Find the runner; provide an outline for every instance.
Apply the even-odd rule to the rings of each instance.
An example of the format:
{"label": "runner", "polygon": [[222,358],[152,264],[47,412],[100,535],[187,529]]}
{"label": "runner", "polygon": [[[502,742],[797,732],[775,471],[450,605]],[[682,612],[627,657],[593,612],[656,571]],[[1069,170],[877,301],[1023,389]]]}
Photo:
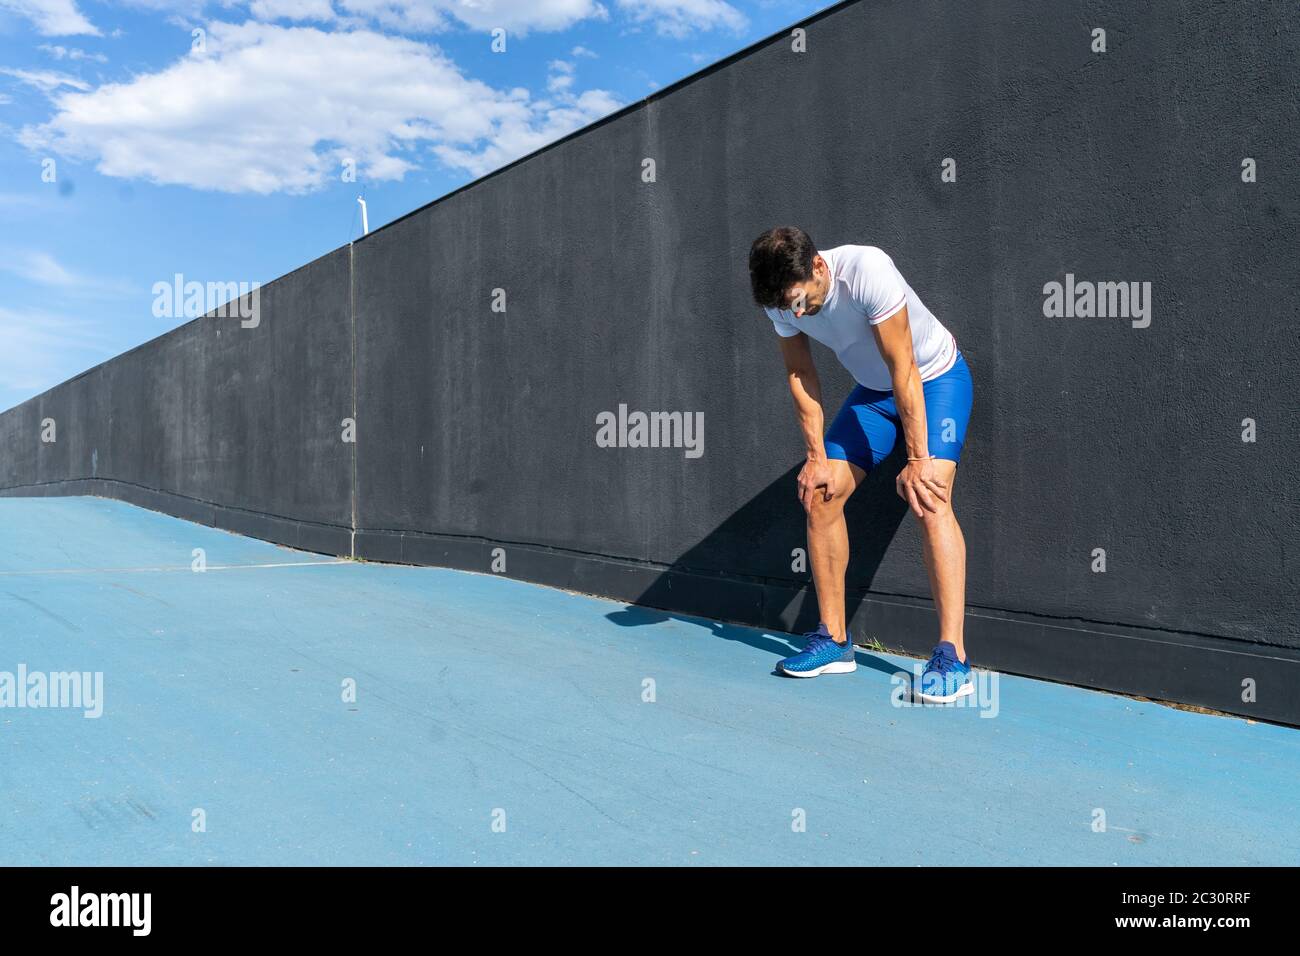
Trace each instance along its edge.
{"label": "runner", "polygon": [[[845,245],[819,252],[808,235],[797,227],[777,227],[761,235],[750,248],[749,267],[754,300],[765,309],[778,333],[796,413],[806,446],[806,460],[798,478],[798,497],[806,512],[808,546],[821,621],[817,630],[807,634],[805,650],[780,662],[781,671],[796,678],[854,671],[857,667],[845,617],[845,579],[850,547],[843,506],[867,473],[889,455],[901,433],[908,457],[896,480],[896,489],[920,523],[925,563],[939,618],[939,639],[915,695],[921,700],[947,703],[974,691],[964,644],[965,541],[951,506],[952,489],[972,406],[972,375],[951,334],[927,309],[884,251],[874,246]],[[810,337],[829,347],[857,382],[825,434],[821,387],[810,349]]]}

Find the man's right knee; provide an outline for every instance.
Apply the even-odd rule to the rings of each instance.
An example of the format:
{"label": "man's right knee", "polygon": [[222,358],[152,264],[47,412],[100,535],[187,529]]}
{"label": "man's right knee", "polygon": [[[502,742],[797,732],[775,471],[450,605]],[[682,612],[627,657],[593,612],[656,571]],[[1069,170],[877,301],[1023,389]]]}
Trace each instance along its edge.
{"label": "man's right knee", "polygon": [[857,481],[857,477],[847,461],[832,460],[831,464],[835,477],[835,492],[827,501],[825,489],[815,489],[807,507],[808,520],[814,524],[837,520],[842,513],[846,502],[855,489]]}
{"label": "man's right knee", "polygon": [[838,493],[828,501],[824,499],[824,490],[818,489],[809,503],[807,510],[807,516],[809,524],[816,527],[831,523],[839,519],[842,514],[846,496]]}

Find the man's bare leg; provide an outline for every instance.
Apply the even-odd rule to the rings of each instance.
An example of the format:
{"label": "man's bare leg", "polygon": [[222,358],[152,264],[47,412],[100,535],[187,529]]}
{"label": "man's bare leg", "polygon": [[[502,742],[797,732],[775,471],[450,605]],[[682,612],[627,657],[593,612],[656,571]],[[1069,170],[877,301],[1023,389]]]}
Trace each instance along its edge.
{"label": "man's bare leg", "polygon": [[834,471],[836,492],[829,502],[825,500],[824,489],[819,489],[813,496],[807,510],[807,540],[821,622],[827,627],[836,642],[842,644],[848,640],[845,604],[845,577],[849,555],[849,541],[844,512],[845,503],[866,474],[864,470],[843,460],[831,460],[829,464]]}
{"label": "man's bare leg", "polygon": [[938,459],[933,462],[939,478],[947,485],[948,499],[946,503],[936,501],[940,509],[936,512],[924,511],[920,522],[924,558],[934,600],[939,616],[939,641],[953,643],[959,661],[966,662],[964,643],[964,604],[966,557],[964,538],[952,507],[956,462]]}

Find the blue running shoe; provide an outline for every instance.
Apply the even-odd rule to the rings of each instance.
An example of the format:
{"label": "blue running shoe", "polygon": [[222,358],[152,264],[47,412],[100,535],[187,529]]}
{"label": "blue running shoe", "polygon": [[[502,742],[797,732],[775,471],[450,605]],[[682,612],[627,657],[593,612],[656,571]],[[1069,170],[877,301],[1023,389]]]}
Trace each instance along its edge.
{"label": "blue running shoe", "polygon": [[932,703],[949,703],[974,692],[969,657],[965,663],[958,660],[954,644],[945,641],[936,646],[915,690],[915,697],[922,701]]}
{"label": "blue running shoe", "polygon": [[781,661],[778,666],[781,672],[794,677],[813,677],[823,674],[840,674],[853,672],[856,668],[855,652],[851,642],[842,645],[835,642],[823,623],[817,630],[804,635],[807,641],[803,651]]}

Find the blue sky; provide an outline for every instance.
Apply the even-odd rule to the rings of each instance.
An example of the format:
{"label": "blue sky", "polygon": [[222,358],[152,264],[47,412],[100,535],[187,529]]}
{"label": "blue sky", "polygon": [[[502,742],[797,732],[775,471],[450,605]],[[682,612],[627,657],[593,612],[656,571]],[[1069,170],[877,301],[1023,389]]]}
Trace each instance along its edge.
{"label": "blue sky", "polygon": [[[358,195],[365,194],[372,229],[831,5],[799,0],[0,0],[0,291],[0,409],[7,408],[188,319],[154,317],[154,284],[179,274],[200,282],[267,282],[359,235]],[[504,31],[505,50],[493,52],[494,30]]]}

